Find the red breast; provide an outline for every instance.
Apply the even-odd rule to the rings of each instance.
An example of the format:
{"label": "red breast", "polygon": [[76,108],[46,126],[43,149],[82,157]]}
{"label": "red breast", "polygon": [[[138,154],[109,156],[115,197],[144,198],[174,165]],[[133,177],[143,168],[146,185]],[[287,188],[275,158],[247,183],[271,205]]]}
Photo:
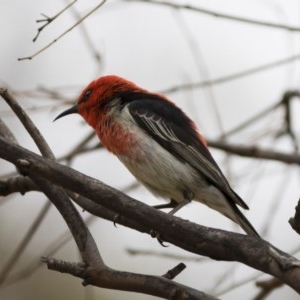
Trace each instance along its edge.
{"label": "red breast", "polygon": [[124,129],[124,127],[110,118],[109,116],[103,116],[98,122],[97,126],[95,129],[98,136],[103,144],[108,150],[116,155],[131,155],[133,151],[132,152],[133,147],[138,143],[133,133],[128,130]]}

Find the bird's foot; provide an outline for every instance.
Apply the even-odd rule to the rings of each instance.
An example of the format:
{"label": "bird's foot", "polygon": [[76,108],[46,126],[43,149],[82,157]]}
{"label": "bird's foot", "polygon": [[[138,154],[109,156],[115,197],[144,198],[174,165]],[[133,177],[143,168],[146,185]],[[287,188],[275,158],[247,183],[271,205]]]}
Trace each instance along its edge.
{"label": "bird's foot", "polygon": [[116,214],[113,219],[113,223],[114,227],[118,228],[117,227],[117,223],[120,217],[120,214]]}
{"label": "bird's foot", "polygon": [[161,236],[160,233],[156,232],[158,231],[151,230],[150,233],[150,234],[152,238],[156,238],[158,242],[159,242],[161,246],[166,247],[168,247],[168,245],[164,244],[165,242]]}
{"label": "bird's foot", "polygon": [[177,202],[173,199],[171,199],[170,202],[163,204],[156,205],[152,206],[153,208],[158,209],[172,208],[172,209],[177,206]]}

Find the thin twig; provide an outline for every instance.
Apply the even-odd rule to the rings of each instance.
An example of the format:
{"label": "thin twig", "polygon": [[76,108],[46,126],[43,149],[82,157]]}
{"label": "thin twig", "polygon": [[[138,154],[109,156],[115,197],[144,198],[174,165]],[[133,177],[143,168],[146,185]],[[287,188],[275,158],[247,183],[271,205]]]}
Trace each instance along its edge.
{"label": "thin twig", "polygon": [[282,174],[285,174],[282,178],[281,183],[276,186],[274,186],[272,193],[274,196],[272,197],[272,201],[268,208],[268,210],[266,218],[264,218],[264,223],[261,227],[260,234],[263,236],[267,236],[268,232],[270,232],[273,228],[272,223],[273,225],[273,221],[276,217],[276,212],[279,211],[280,206],[283,202],[285,195],[286,191],[289,187],[289,183],[291,180],[291,175],[292,169],[288,167],[287,165],[283,171],[282,169]]}
{"label": "thin twig", "polygon": [[[79,27],[82,33],[82,35],[86,43],[87,48],[89,49],[92,55],[92,56],[95,60],[95,61],[99,68],[100,69],[101,64],[102,60],[101,56],[94,45],[89,33],[84,24],[85,23],[81,23]],[[71,10],[74,16],[77,20],[80,20],[80,16],[76,9],[73,7]]]}
{"label": "thin twig", "polygon": [[246,146],[231,144],[223,141],[207,139],[208,145],[213,148],[225,151],[225,152],[233,154],[244,157],[259,159],[263,159],[276,161],[281,162],[288,164],[293,164],[300,165],[300,155],[296,153],[284,153],[271,150],[265,150],[258,147],[252,146]]}
{"label": "thin twig", "polygon": [[76,154],[81,153],[81,152],[89,141],[91,141],[95,136],[95,135],[94,131],[91,131],[87,136],[83,138],[84,139],[68,153],[65,155],[64,155],[57,160],[61,161],[63,160],[70,161]]}
{"label": "thin twig", "polygon": [[168,94],[180,91],[181,90],[197,88],[202,88],[208,85],[216,85],[232,81],[238,79],[264,71],[290,63],[291,63],[300,59],[300,54],[297,54],[283,59],[274,61],[266,64],[255,67],[241,71],[217,78],[209,80],[200,81],[200,82],[177,85],[169,88],[162,91],[160,92],[163,93]]}
{"label": "thin twig", "polygon": [[99,4],[85,15],[73,25],[68,29],[65,31],[55,39],[44,47],[39,50],[33,54],[29,56],[25,57],[18,58],[18,61],[25,60],[30,60],[37,56],[38,55],[43,52],[51,46],[58,41],[68,33],[73,30],[76,26],[82,22],[88,17],[102,6],[107,0],[102,0]]}
{"label": "thin twig", "polygon": [[15,250],[11,255],[9,259],[3,267],[0,273],[0,286],[4,283],[8,275],[11,271],[24,251],[26,247],[32,239],[34,235],[38,229],[44,218],[48,212],[51,206],[51,202],[47,201],[44,205],[35,219],[27,231],[27,232]]}
{"label": "thin twig", "polygon": [[286,24],[278,24],[265,21],[254,20],[252,19],[226,14],[220,13],[210,10],[185,4],[177,4],[173,2],[162,1],[148,0],[125,0],[131,2],[131,1],[146,2],[146,3],[159,5],[166,6],[176,9],[183,9],[212,16],[214,17],[226,19],[231,21],[235,21],[249,24],[254,25],[266,27],[283,30],[295,32],[299,32],[300,28],[299,27],[284,25]]}
{"label": "thin twig", "polygon": [[[190,28],[187,23],[186,19],[181,14],[177,12],[176,16],[179,29],[181,30],[184,38],[189,48],[197,68],[199,72],[200,76],[204,77],[207,80],[209,80],[210,76],[205,60],[201,52],[201,50]],[[216,101],[212,85],[208,85],[205,91],[208,98],[208,105],[211,105],[216,119],[219,131],[222,133],[224,132],[224,127],[222,123],[221,117]]]}
{"label": "thin twig", "polygon": [[298,141],[296,136],[292,127],[292,102],[293,98],[297,97],[298,99],[300,96],[300,91],[298,90],[289,90],[284,93],[284,94],[281,102],[285,110],[285,118],[284,116],[285,124],[284,129],[281,134],[288,134],[288,135],[291,139],[293,143],[295,152],[299,151],[298,150]]}
{"label": "thin twig", "polygon": [[186,265],[182,263],[180,263],[173,268],[169,270],[168,271],[168,272],[163,275],[162,276],[162,277],[173,280],[173,279],[181,273],[186,267]]}
{"label": "thin twig", "polygon": [[284,283],[276,278],[272,278],[269,280],[265,280],[259,281],[255,284],[262,289],[260,291],[253,299],[254,300],[261,300],[265,299],[268,295],[276,289],[282,287]]}
{"label": "thin twig", "polygon": [[[40,260],[35,259],[26,264],[27,265],[20,270],[13,274],[3,283],[3,287],[6,287],[26,278],[31,275],[40,267],[45,264]],[[58,237],[49,244],[46,249],[41,250],[39,255],[36,256],[40,257],[44,256],[48,257],[52,256],[65,245],[73,238],[69,230],[67,230],[64,232]],[[84,221],[86,225],[93,224],[91,223],[97,220],[96,216],[90,215],[89,215]]]}
{"label": "thin twig", "polygon": [[226,280],[231,282],[234,277],[234,274],[238,267],[238,265],[236,264],[231,264],[228,268],[224,268],[224,272],[223,272],[211,283],[211,287],[208,290],[211,292],[209,293],[215,295],[216,293],[217,288],[223,285],[226,281]]}
{"label": "thin twig", "polygon": [[280,102],[276,102],[278,103],[273,104],[265,109],[264,109],[254,116],[243,122],[232,129],[228,131],[223,135],[221,135],[220,139],[223,139],[224,137],[228,137],[232,135],[237,133],[237,132],[241,131],[251,125],[257,121],[261,119],[275,110],[279,107],[280,107],[281,103]]}
{"label": "thin twig", "polygon": [[241,279],[242,280],[237,281],[230,285],[218,291],[215,295],[217,297],[223,296],[229,292],[233,291],[233,290],[242,286],[249,283],[250,282],[252,282],[264,274],[262,273],[258,273],[260,274],[256,274],[256,275]]}
{"label": "thin twig", "polygon": [[44,28],[50,24],[52,22],[64,12],[76,2],[77,2],[77,0],[73,0],[73,1],[55,15],[53,17],[49,17],[44,14],[40,14],[46,19],[38,19],[36,22],[38,23],[45,22],[45,24],[38,28],[38,31],[36,35],[33,39],[33,42],[35,42]]}

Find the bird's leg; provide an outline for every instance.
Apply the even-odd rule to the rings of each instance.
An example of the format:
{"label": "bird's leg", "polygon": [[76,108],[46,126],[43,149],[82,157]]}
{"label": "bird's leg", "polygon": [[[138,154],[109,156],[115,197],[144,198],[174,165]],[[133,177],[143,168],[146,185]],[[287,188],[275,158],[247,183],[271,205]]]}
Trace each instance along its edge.
{"label": "bird's leg", "polygon": [[167,213],[173,215],[175,214],[175,213],[183,207],[190,203],[192,201],[189,199],[184,199],[183,201],[177,204],[176,205],[172,210]]}
{"label": "bird's leg", "polygon": [[[172,210],[168,213],[173,213],[172,211],[175,209],[177,210],[173,212],[175,213],[178,210],[185,205],[181,205],[180,207],[178,207],[178,203],[173,199],[170,199],[170,202],[164,204],[156,205],[152,206],[153,208],[158,209],[172,208]],[[114,216],[113,223],[116,228],[116,225],[120,216],[121,215],[117,214]]]}
{"label": "bird's leg", "polygon": [[172,208],[174,209],[178,204],[177,203],[174,199],[171,199],[170,202],[163,204],[151,206],[156,209]]}
{"label": "bird's leg", "polygon": [[[178,203],[173,199],[171,199],[171,202],[167,204],[169,205],[172,204],[173,209],[169,212],[167,213],[173,215],[179,210],[183,207],[190,203],[191,201],[194,197],[194,193],[193,193],[189,191],[183,191],[184,199],[182,202]],[[151,236],[156,238],[160,244],[164,247],[166,247],[165,243],[164,245],[164,240],[160,234],[160,233],[153,231],[151,232]]]}
{"label": "bird's leg", "polygon": [[[171,209],[177,208],[175,207],[179,204],[173,199],[170,199],[170,202],[164,204],[156,205],[152,206],[153,208],[158,209],[173,208]],[[150,233],[152,237],[157,239],[160,244],[164,247],[166,247],[168,246],[164,244],[164,242],[159,233],[153,230],[151,230]]]}
{"label": "bird's leg", "polygon": [[[191,201],[194,197],[194,193],[190,191],[184,190],[183,193],[184,199],[183,201],[179,203],[175,202],[175,206],[173,208],[169,213],[169,214],[173,215],[183,207],[190,203]],[[173,198],[171,201],[173,200],[174,202]]]}

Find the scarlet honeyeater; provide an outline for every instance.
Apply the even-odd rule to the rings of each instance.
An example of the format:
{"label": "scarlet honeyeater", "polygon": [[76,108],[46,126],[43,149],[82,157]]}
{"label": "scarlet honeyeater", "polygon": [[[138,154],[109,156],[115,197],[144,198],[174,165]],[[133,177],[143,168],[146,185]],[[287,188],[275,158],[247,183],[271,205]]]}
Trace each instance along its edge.
{"label": "scarlet honeyeater", "polygon": [[173,213],[192,200],[198,201],[219,212],[238,224],[250,235],[259,236],[255,229],[240,211],[236,205],[248,210],[248,206],[244,202],[233,190],[207,148],[206,142],[198,130],[194,122],[179,108],[164,96],[159,94],[153,93],[139,87],[133,83],[122,78],[112,75],[102,77],[91,82],[83,91],[79,97],[77,104],[59,115],[55,120],[64,116],[74,113],[79,113],[94,130],[105,147],[119,158],[132,174],[154,194],[172,200],[168,205],[160,205],[156,207],[173,207]]}

